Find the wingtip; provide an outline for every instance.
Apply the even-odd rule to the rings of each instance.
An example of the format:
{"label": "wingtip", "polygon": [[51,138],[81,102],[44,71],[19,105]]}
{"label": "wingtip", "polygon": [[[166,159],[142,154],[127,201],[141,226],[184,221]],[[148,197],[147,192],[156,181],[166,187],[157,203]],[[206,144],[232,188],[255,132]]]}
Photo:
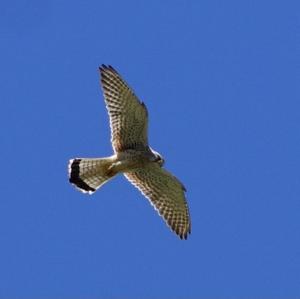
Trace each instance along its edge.
{"label": "wingtip", "polygon": [[110,65],[108,65],[108,68],[112,71],[116,73],[118,72]]}
{"label": "wingtip", "polygon": [[118,72],[110,65],[101,64],[99,67],[99,69],[101,72],[105,72],[105,71],[109,70],[116,73]]}
{"label": "wingtip", "polygon": [[106,65],[102,64],[99,66],[99,71],[102,72],[106,69]]}
{"label": "wingtip", "polygon": [[179,239],[183,240],[187,240],[189,235],[189,232],[187,232],[178,236],[181,238]]}
{"label": "wingtip", "polygon": [[182,240],[187,240],[189,235],[191,232],[190,228],[187,229],[189,230],[185,230],[183,231],[178,228],[176,229],[172,229],[175,234]]}

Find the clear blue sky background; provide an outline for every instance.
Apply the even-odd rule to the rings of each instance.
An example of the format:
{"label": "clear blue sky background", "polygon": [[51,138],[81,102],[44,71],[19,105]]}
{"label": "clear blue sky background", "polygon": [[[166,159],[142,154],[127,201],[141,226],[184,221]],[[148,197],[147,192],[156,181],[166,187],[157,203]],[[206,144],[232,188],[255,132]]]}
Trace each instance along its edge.
{"label": "clear blue sky background", "polygon": [[[299,4],[291,1],[195,1],[101,1],[57,1],[2,1],[0,5],[0,80],[1,168],[0,217],[0,298],[269,298],[300,298],[300,151],[299,42]],[[121,176],[110,182],[92,196],[79,193],[67,181],[67,161],[74,157],[98,157],[112,154],[108,118],[99,84],[98,66],[103,63],[113,65],[125,78],[148,107],[150,115],[150,141],[152,146],[166,158],[166,167],[182,180],[188,190],[187,195],[192,217],[192,233],[188,241],[180,241],[165,225],[142,195]]]}

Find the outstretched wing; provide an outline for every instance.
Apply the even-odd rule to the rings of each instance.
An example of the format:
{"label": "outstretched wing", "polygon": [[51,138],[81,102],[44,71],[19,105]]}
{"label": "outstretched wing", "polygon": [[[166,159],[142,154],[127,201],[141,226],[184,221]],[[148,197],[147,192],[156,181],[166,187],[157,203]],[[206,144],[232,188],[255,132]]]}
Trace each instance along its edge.
{"label": "outstretched wing", "polygon": [[148,125],[147,108],[135,95],[133,91],[121,77],[113,67],[103,65],[100,68],[102,85],[107,109],[109,114],[111,131],[111,140],[114,151],[116,152],[128,149],[142,149],[148,146],[148,140],[147,131]]}
{"label": "outstretched wing", "polygon": [[170,228],[182,239],[186,239],[191,230],[191,225],[189,212],[184,192],[186,191],[183,185],[179,181],[178,179],[155,163],[150,163],[143,167],[131,172],[125,172],[124,174],[127,179],[143,193],[158,212],[164,219]]}

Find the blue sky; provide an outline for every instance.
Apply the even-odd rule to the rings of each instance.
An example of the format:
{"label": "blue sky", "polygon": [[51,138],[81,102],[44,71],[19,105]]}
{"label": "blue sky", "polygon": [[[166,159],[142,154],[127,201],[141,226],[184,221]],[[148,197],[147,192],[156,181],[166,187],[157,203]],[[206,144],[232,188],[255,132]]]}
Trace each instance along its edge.
{"label": "blue sky", "polygon": [[[300,298],[300,154],[299,40],[298,3],[291,1],[169,1],[56,1],[2,1],[0,5],[1,102],[0,117],[1,128],[0,255],[0,298],[278,298]],[[165,157],[167,169],[173,172],[185,184],[192,218],[192,234],[186,242],[173,235],[142,195],[120,175],[91,196],[78,192],[67,181],[67,161],[74,157],[100,157],[112,154],[108,118],[99,84],[98,66],[103,63],[113,65],[125,78],[148,108],[150,116],[150,145]]]}

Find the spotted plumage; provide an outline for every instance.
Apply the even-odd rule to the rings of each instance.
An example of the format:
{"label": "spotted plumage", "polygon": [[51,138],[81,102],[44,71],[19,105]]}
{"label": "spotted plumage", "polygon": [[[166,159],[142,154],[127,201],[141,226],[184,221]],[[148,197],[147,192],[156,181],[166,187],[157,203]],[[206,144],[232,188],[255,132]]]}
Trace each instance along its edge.
{"label": "spotted plumage", "polygon": [[69,161],[69,181],[82,191],[91,194],[95,192],[98,188],[121,172],[133,185],[139,189],[163,218],[169,227],[182,239],[186,239],[191,230],[191,225],[188,207],[185,197],[185,188],[181,182],[174,176],[163,168],[164,160],[160,154],[151,149],[148,143],[148,112],[144,103],[140,102],[132,90],[113,67],[102,65],[100,68],[101,80],[105,102],[109,115],[111,131],[111,139],[114,155],[106,158],[77,158]]}

